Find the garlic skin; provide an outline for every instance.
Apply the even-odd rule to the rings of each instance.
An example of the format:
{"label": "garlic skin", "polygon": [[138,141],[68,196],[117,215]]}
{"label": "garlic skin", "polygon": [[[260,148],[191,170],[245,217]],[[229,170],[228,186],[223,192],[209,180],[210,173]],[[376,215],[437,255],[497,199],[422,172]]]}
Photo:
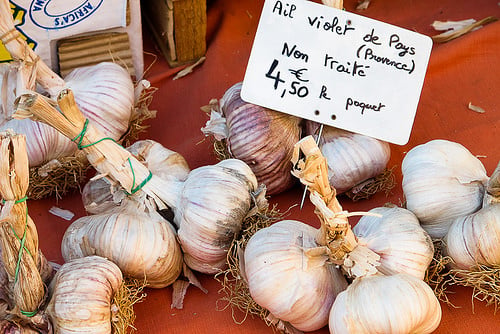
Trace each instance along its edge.
{"label": "garlic skin", "polygon": [[453,265],[460,269],[471,269],[479,264],[489,266],[500,265],[500,204],[496,203],[485,207],[478,211],[470,215],[457,218],[452,224],[444,239],[444,253],[452,258],[454,261]]}
{"label": "garlic skin", "polygon": [[[294,185],[296,181],[290,173],[291,167],[290,161],[293,145],[299,140],[301,135],[300,118],[256,105],[243,101],[240,96],[242,84],[240,81],[228,89],[219,101],[220,112],[225,118],[225,124],[218,134],[215,128],[221,127],[220,116],[212,116],[212,120],[201,130],[207,135],[212,134],[220,139],[226,138],[228,150],[232,158],[240,159],[248,164],[256,176],[258,181],[266,185],[266,192],[270,195],[280,193]],[[212,110],[212,114],[217,114],[217,111]]]}
{"label": "garlic skin", "polygon": [[338,293],[347,287],[347,283],[339,269],[329,262],[325,249],[316,243],[317,229],[298,221],[290,220],[283,220],[256,232],[250,239],[244,251],[244,271],[252,298],[256,303],[270,311],[271,314],[282,321],[288,322],[297,329],[304,331],[311,331],[319,329],[327,324],[330,309]]}
{"label": "garlic skin", "polygon": [[428,234],[421,226],[417,218],[411,211],[394,206],[395,207],[380,207],[370,210],[369,213],[381,215],[380,217],[366,215],[361,217],[357,224],[353,228],[353,232],[358,238],[359,243],[365,245],[380,256],[380,264],[377,268],[382,274],[391,275],[398,273],[405,273],[421,279],[425,278],[425,273],[432,260],[434,253],[434,248],[432,240]]}
{"label": "garlic skin", "polygon": [[[390,158],[390,147],[389,143],[367,136],[324,125],[318,145],[322,153],[327,160],[329,181],[332,186],[340,193],[347,191],[364,181],[376,176],[382,173],[386,167]],[[318,133],[319,124],[311,121],[307,121],[306,126],[306,135],[313,135]]]}
{"label": "garlic skin", "polygon": [[[188,164],[184,157],[180,154],[166,148],[156,141],[147,139],[137,141],[125,149],[131,153],[149,169],[152,173],[161,178],[167,180],[171,179],[173,180],[184,181],[187,177],[190,171]],[[126,196],[119,185],[112,184],[107,178],[102,177],[88,180],[82,190],[82,201],[87,212],[91,214],[96,214],[104,212],[118,205],[123,199]]]}
{"label": "garlic skin", "polygon": [[134,104],[135,95],[133,82],[127,70],[118,64],[110,62],[104,62],[94,65],[76,68],[67,75],[64,79],[66,83],[65,88],[72,89],[75,95],[75,100],[82,113],[100,129],[106,137],[110,137],[117,140],[125,133],[128,128]]}
{"label": "garlic skin", "polygon": [[111,300],[122,283],[122,273],[114,263],[98,256],[91,256],[71,261],[62,265],[51,283],[50,290],[51,299],[47,307],[47,312],[50,316],[55,333],[64,334],[86,333],[101,334],[108,334],[112,332],[111,324],[112,310]]}
{"label": "garlic skin", "polygon": [[433,140],[415,147],[407,153],[402,162],[402,171],[403,177],[402,186],[406,201],[406,207],[416,215],[423,227],[432,238],[441,238],[445,236],[454,219],[473,213],[481,208],[486,183],[488,179],[485,168],[479,159],[474,156],[461,144],[445,140]]}
{"label": "garlic skin", "polygon": [[142,280],[146,280],[147,286],[155,288],[161,288],[172,284],[180,274],[182,267],[182,255],[172,226],[154,211],[149,213],[131,201],[127,201],[123,205],[105,213],[81,217],[73,222],[66,231],[63,237],[61,248],[63,258],[67,261],[92,255],[102,256],[116,263],[125,275]]}
{"label": "garlic skin", "polygon": [[[118,64],[105,62],[90,66],[75,69],[67,76],[60,87],[51,87],[56,93],[66,87],[71,87],[74,91],[77,104],[84,115],[103,132],[104,136],[117,140],[125,133],[128,127],[134,104],[134,86],[131,78],[127,71]],[[77,145],[51,127],[44,124],[27,119],[19,120],[9,118],[14,111],[12,101],[16,96],[22,93],[18,87],[17,91],[12,89],[4,94],[12,94],[14,98],[2,98],[2,107],[4,123],[0,126],[0,130],[12,129],[17,133],[26,134],[28,155],[31,167],[38,166],[51,160],[72,155],[77,149]]]}
{"label": "garlic skin", "polygon": [[378,275],[356,278],[347,289],[339,294],[334,303],[329,316],[329,327],[330,333],[341,334],[362,334],[381,333],[388,334],[415,333],[423,334],[433,332],[439,325],[442,313],[440,303],[429,286],[423,281],[413,276],[405,274],[397,274],[388,276]]}
{"label": "garlic skin", "polygon": [[257,191],[258,184],[255,176],[247,164],[240,160],[234,159],[226,159],[215,165],[200,167],[191,171],[179,192],[177,205],[174,206],[174,221],[178,228],[178,238],[184,253],[184,260],[190,268],[206,274],[214,274],[227,267],[226,255],[231,243],[240,230],[244,219],[252,206],[252,193]]}

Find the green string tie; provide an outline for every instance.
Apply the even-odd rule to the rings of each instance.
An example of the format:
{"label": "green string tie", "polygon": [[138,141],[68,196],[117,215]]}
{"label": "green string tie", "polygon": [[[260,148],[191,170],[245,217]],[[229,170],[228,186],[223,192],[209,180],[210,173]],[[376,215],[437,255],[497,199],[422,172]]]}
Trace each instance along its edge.
{"label": "green string tie", "polygon": [[[78,149],[86,148],[94,145],[105,140],[110,140],[116,143],[114,139],[109,137],[105,137],[95,142],[85,145],[82,144],[83,140],[89,124],[89,119],[86,119],[83,127],[81,132],[71,140],[77,144]],[[145,184],[150,181],[153,175],[151,171],[149,171],[149,175],[138,185],[136,187],[136,182],[134,168],[133,170],[132,162],[130,158],[128,158],[129,165],[131,169],[133,178],[133,185],[130,192],[124,190],[127,195],[130,195],[134,194],[144,187]]]}

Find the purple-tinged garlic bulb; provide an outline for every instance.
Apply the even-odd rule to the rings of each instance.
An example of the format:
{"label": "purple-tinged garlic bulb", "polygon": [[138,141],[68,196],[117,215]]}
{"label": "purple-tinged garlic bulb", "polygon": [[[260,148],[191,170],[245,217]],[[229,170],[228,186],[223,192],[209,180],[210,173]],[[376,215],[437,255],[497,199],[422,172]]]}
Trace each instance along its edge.
{"label": "purple-tinged garlic bulb", "polygon": [[241,82],[230,87],[219,101],[219,110],[215,106],[211,111],[211,118],[202,130],[207,135],[212,135],[218,140],[226,139],[228,154],[234,158],[242,160],[249,165],[257,178],[258,182],[266,185],[266,191],[268,195],[279,193],[290,188],[296,181],[291,175],[291,166],[290,161],[293,145],[299,140],[301,135],[300,118],[243,101],[240,95],[242,84]]}

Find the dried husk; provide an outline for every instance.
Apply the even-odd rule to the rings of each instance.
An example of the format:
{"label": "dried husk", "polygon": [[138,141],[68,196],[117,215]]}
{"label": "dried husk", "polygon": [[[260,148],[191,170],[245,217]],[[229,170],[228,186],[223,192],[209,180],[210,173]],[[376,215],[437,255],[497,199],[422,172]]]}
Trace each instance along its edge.
{"label": "dried husk", "polygon": [[259,183],[265,184],[268,195],[277,194],[293,186],[297,182],[290,174],[291,167],[290,162],[293,145],[299,140],[301,135],[300,118],[256,105],[243,101],[240,95],[242,84],[240,81],[228,89],[219,101],[212,101],[210,106],[211,118],[202,130],[205,134],[214,136],[216,147],[223,147],[228,150],[218,156],[222,158],[226,156],[242,160],[247,163],[255,174]]}
{"label": "dried husk", "polygon": [[20,323],[27,327],[43,328],[47,325],[43,317],[42,305],[46,295],[45,284],[52,278],[52,268],[47,262],[38,248],[38,237],[36,227],[28,212],[26,200],[26,192],[29,184],[28,163],[28,158],[26,150],[26,139],[24,135],[9,133],[0,133],[0,192],[3,202],[0,214],[0,234],[1,262],[3,275],[2,295],[9,309],[2,319],[15,323]]}

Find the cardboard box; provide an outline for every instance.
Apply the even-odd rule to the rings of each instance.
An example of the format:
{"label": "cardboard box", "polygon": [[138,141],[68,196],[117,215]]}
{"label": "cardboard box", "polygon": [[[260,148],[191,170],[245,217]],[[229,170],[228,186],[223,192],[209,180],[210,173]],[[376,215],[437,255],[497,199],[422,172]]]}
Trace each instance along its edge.
{"label": "cardboard box", "polygon": [[[11,5],[12,12],[16,22],[16,27],[35,51],[54,71],[58,72],[63,76],[76,67],[95,64],[104,61],[112,61],[122,64],[137,79],[142,78],[144,68],[140,0],[12,0]],[[8,61],[12,59],[2,44],[0,50],[0,61]]]}
{"label": "cardboard box", "polygon": [[144,18],[153,34],[160,49],[164,55],[170,66],[176,66],[197,61],[200,58],[205,55],[206,49],[206,26],[207,22],[206,7],[206,0],[142,0],[142,9],[144,14]]}

